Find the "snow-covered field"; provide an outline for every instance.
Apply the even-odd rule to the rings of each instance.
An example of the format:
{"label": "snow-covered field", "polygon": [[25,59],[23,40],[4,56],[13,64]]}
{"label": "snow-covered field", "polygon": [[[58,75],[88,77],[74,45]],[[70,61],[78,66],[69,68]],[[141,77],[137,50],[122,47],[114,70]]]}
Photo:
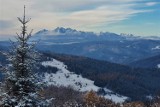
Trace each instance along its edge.
{"label": "snow-covered field", "polygon": [[[62,62],[55,59],[50,60],[52,61],[46,61],[42,62],[42,65],[45,66],[55,67],[59,70],[55,73],[45,73],[44,76],[43,81],[47,83],[47,85],[63,86],[67,87],[68,86],[72,87],[76,90],[83,92],[92,90],[95,91],[99,91],[97,90],[101,88],[99,87],[95,85],[94,86],[94,81],[88,79],[69,71],[68,69],[67,71],[67,66]],[[125,101],[128,98],[117,94],[116,94],[112,91],[106,88],[103,89],[105,90],[107,94],[104,96],[105,98],[110,99],[115,102],[117,103],[121,103]]]}

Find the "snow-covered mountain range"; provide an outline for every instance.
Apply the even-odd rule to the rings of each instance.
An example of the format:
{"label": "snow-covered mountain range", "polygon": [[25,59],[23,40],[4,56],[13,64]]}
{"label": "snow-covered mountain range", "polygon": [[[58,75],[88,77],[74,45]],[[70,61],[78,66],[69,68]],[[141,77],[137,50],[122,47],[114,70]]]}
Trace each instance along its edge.
{"label": "snow-covered mountain range", "polygon": [[160,54],[159,46],[160,42],[160,37],[156,36],[148,37],[135,36],[131,34],[118,34],[107,32],[102,32],[98,33],[90,32],[78,31],[74,29],[68,28],[59,27],[53,30],[47,30],[45,29],[38,32],[33,36],[33,40],[39,40],[39,43],[36,48],[42,51],[49,51],[53,52],[69,54],[89,57],[97,59],[104,60],[116,63],[125,64],[126,64],[146,58]]}
{"label": "snow-covered mountain range", "polygon": [[108,32],[103,32],[97,33],[91,32],[79,31],[75,29],[60,27],[58,27],[52,30],[43,29],[35,33],[34,35],[41,35],[50,36],[48,35],[53,36],[59,36],[64,35],[71,36],[75,35],[73,36],[85,35],[86,37],[92,35],[93,37],[94,35],[96,39],[97,37],[102,39],[103,37],[103,40],[106,36],[106,39],[116,39],[114,40],[119,39],[145,39],[156,40],[160,40],[160,37],[158,36],[135,36],[137,35],[123,33],[119,34]]}
{"label": "snow-covered mountain range", "polygon": [[[136,36],[132,34],[128,34],[122,33],[123,34],[118,34],[107,32],[102,32],[98,33],[90,32],[78,31],[74,29],[69,28],[57,27],[56,29],[52,30],[48,30],[44,29],[39,31],[33,35],[31,41],[38,41],[37,48],[38,50],[43,51],[48,51],[52,52],[68,54],[82,56],[88,57],[96,59],[108,61],[116,63],[125,64],[129,65],[131,63],[140,60],[155,56],[160,54],[159,43],[160,45],[160,37],[158,36],[152,36],[148,37]],[[1,41],[0,43],[3,47],[4,44],[8,45],[9,43]]]}

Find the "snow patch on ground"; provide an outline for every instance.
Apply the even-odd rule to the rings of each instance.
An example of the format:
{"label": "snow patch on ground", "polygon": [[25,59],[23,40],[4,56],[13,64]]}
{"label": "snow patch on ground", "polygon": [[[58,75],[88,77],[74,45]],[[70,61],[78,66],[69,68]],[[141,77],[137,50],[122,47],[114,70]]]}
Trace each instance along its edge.
{"label": "snow patch on ground", "polygon": [[152,50],[159,50],[160,48],[160,46],[155,46],[157,47],[152,48]]}
{"label": "snow patch on ground", "polygon": [[148,99],[151,100],[155,99],[154,98],[154,97],[150,95],[149,95],[145,97]]}
{"label": "snow patch on ground", "polygon": [[[79,91],[84,92],[92,90],[97,92],[100,88],[101,87],[99,87],[95,85],[94,86],[94,81],[90,80],[86,78],[84,78],[80,75],[74,74],[76,73],[70,72],[71,71],[67,70],[67,66],[62,62],[59,61],[55,59],[50,60],[52,61],[46,61],[42,62],[42,65],[48,67],[46,66],[55,67],[59,70],[55,73],[44,73],[44,76],[43,81],[47,83],[47,85],[64,86],[66,87],[69,86],[73,87],[74,89]],[[128,97],[122,96],[118,94],[117,94],[110,90],[106,88],[104,88],[104,89],[107,94],[103,96],[107,99],[109,99],[116,103],[123,103],[126,99],[127,101]]]}
{"label": "snow patch on ground", "polygon": [[118,94],[117,94],[110,90],[106,88],[104,88],[104,90],[107,94],[103,96],[107,99],[109,99],[115,102],[116,103],[123,103],[124,102],[129,98]]}
{"label": "snow patch on ground", "polygon": [[160,68],[160,64],[158,64],[157,67]]}
{"label": "snow patch on ground", "polygon": [[87,51],[92,52],[96,51],[96,49],[94,48],[92,48]]}
{"label": "snow patch on ground", "polygon": [[122,103],[128,99],[128,97],[122,96],[118,94],[106,94],[104,97],[107,99],[109,99],[116,103]]}
{"label": "snow patch on ground", "polygon": [[64,86],[70,86],[77,90],[84,92],[90,90],[98,91],[99,87],[98,87],[94,85],[94,81],[92,81],[88,79],[84,78],[80,75],[74,74],[76,73],[70,72],[71,71],[67,70],[67,66],[65,65],[64,64],[64,63],[54,59],[51,61],[42,62],[43,67],[44,66],[48,66],[55,67],[58,69],[57,73],[45,73],[44,75],[45,79],[44,77],[44,82],[47,82],[48,85]]}

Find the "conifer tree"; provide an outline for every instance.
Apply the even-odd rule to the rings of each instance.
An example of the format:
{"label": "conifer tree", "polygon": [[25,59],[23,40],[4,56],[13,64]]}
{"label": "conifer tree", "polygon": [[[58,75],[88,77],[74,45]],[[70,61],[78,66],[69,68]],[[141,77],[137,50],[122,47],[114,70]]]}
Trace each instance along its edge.
{"label": "conifer tree", "polygon": [[47,107],[48,105],[47,101],[42,100],[41,96],[39,96],[38,92],[41,88],[39,87],[38,82],[36,76],[34,71],[33,73],[33,68],[37,59],[36,55],[36,51],[34,51],[34,44],[29,43],[29,40],[31,36],[32,30],[28,35],[26,27],[27,28],[26,24],[31,20],[26,20],[25,11],[25,5],[24,7],[24,14],[23,18],[20,18],[18,17],[19,22],[22,24],[22,29],[20,34],[17,33],[16,42],[13,42],[13,48],[9,55],[8,53],[7,56],[10,63],[10,67],[9,65],[6,70],[5,81],[4,86],[5,84],[5,93],[2,99],[3,101],[3,106],[6,107]]}

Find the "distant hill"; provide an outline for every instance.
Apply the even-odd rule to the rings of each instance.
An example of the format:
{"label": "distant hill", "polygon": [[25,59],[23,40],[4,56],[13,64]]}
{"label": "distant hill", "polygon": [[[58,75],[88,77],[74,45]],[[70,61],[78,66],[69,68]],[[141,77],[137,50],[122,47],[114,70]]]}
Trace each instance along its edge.
{"label": "distant hill", "polygon": [[130,66],[134,67],[147,68],[160,68],[159,63],[160,65],[160,55],[158,55],[144,59],[133,62],[129,64]]}
{"label": "distant hill", "polygon": [[43,51],[47,51],[61,53],[75,55],[88,57],[96,59],[103,60],[116,63],[124,64],[128,64],[135,61],[153,56],[160,54],[160,49],[158,48],[160,43],[160,40],[158,36],[147,37],[135,36],[131,34],[118,34],[107,32],[102,32],[98,33],[90,32],[78,31],[74,29],[68,28],[59,27],[53,30],[48,30],[44,29],[38,32],[34,35],[32,39],[35,40],[39,40],[39,44],[37,45],[37,49]]}
{"label": "distant hill", "polygon": [[103,60],[116,63],[124,64],[128,64],[135,61],[153,56],[160,54],[160,50],[158,49],[153,50],[156,46],[160,44],[160,41],[144,40],[138,40],[130,41],[126,40],[120,41],[109,41],[105,40],[107,41],[100,41],[82,42],[75,42],[57,43],[51,42],[47,43],[41,42],[37,45],[37,49],[45,52],[46,51],[61,53],[88,57],[96,59]]}
{"label": "distant hill", "polygon": [[[91,32],[79,31],[75,29],[59,27],[55,28],[57,29],[49,30],[45,29],[41,30],[34,34],[30,41],[38,41],[38,43],[36,46],[37,49],[41,51],[46,52],[46,51],[73,55],[82,56],[93,58],[95,59],[107,61],[115,63],[124,64],[128,65],[129,63],[133,62],[150,57],[155,56],[160,54],[160,37],[156,36],[146,37],[137,36],[130,34],[117,34],[109,32],[103,32],[97,33]],[[7,42],[5,43],[2,41],[0,44],[1,45],[5,48],[7,47]]]}

